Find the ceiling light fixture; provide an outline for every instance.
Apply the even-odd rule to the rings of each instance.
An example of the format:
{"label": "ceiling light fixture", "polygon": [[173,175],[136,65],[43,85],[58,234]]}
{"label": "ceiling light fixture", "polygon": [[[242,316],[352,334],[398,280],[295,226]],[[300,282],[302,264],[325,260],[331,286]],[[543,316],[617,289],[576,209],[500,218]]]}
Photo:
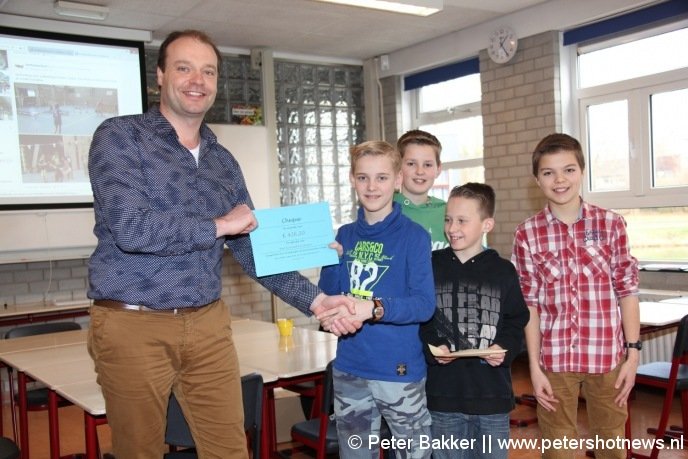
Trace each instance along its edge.
{"label": "ceiling light fixture", "polygon": [[415,15],[422,16],[428,16],[443,10],[443,0],[318,0],[320,1],[347,5],[388,11]]}
{"label": "ceiling light fixture", "polygon": [[96,20],[105,20],[109,12],[109,8],[105,6],[94,5],[61,0],[56,0],[54,3],[54,8],[57,14],[63,16]]}

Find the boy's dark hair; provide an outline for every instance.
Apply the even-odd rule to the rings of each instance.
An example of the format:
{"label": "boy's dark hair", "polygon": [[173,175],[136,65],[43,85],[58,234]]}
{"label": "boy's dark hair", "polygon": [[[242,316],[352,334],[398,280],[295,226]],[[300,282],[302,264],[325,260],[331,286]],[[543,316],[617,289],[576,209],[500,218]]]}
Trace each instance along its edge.
{"label": "boy's dark hair", "polygon": [[461,197],[478,201],[480,214],[483,220],[487,218],[493,218],[495,213],[496,197],[494,190],[491,186],[483,183],[469,182],[459,186],[454,187],[451,191],[448,200],[457,197]]}
{"label": "boy's dark hair", "polygon": [[402,158],[404,157],[405,150],[407,146],[412,144],[421,145],[428,145],[434,148],[437,165],[440,165],[440,155],[442,148],[441,144],[435,136],[425,131],[416,129],[417,130],[411,130],[402,135],[397,142],[397,148],[399,151]]}
{"label": "boy's dark hair", "polygon": [[578,164],[581,169],[585,169],[585,159],[581,145],[578,140],[566,134],[560,133],[554,133],[543,138],[536,146],[532,154],[532,173],[537,178],[540,159],[544,155],[556,153],[560,151],[569,151],[574,153]]}
{"label": "boy's dark hair", "polygon": [[199,30],[187,29],[187,30],[171,32],[164,40],[159,49],[157,65],[163,72],[165,71],[167,48],[173,42],[181,38],[189,37],[208,45],[212,47],[217,57],[217,69],[219,73],[221,68],[222,58],[220,51],[209,36],[205,33]]}

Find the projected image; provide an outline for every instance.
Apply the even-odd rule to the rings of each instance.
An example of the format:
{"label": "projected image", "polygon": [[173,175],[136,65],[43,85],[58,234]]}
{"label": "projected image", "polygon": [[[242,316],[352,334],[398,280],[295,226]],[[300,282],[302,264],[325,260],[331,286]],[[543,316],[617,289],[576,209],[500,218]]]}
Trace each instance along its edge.
{"label": "projected image", "polygon": [[10,81],[9,76],[6,72],[2,71],[0,71],[0,95],[9,95],[10,93]]}
{"label": "projected image", "polygon": [[88,182],[87,161],[88,151],[91,140],[90,136],[31,135],[30,135],[20,135],[22,183],[37,183]]}
{"label": "projected image", "polygon": [[45,134],[90,135],[106,119],[119,114],[117,89],[111,88],[101,88],[15,83],[14,87],[18,116],[18,129],[21,134]]}
{"label": "projected image", "polygon": [[57,207],[71,207],[94,202],[87,170],[87,156],[93,134],[102,121],[115,116],[142,113],[145,103],[144,47],[142,42],[96,37],[89,37],[0,27],[0,213],[4,208]]}
{"label": "projected image", "polygon": [[11,102],[11,99],[8,97],[4,97],[0,96],[0,121],[10,120],[14,119]]}

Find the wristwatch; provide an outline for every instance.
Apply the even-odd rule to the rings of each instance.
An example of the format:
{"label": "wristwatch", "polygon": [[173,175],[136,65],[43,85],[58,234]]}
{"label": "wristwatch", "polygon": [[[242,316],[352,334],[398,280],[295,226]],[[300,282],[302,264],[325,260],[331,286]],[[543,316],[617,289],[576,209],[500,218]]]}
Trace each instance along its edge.
{"label": "wristwatch", "polygon": [[373,322],[376,322],[380,320],[384,315],[384,305],[383,305],[381,300],[377,298],[372,299],[373,303],[372,316],[371,318]]}
{"label": "wristwatch", "polygon": [[642,350],[642,342],[640,341],[636,341],[638,342],[630,342],[625,343],[624,347],[627,348],[634,348],[638,350],[638,351]]}

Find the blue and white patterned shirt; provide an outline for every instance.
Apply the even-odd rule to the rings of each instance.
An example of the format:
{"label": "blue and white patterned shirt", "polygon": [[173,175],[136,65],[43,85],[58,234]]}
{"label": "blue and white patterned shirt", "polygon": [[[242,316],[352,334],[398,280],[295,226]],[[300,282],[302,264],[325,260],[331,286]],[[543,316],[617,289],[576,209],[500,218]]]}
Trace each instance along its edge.
{"label": "blue and white patterned shirt", "polygon": [[[248,235],[217,238],[214,218],[224,215],[236,206],[244,203],[253,208],[239,164],[229,151],[219,144],[216,137],[204,123],[201,127],[201,142],[198,166],[189,150],[178,141],[176,131],[156,107],[144,114],[111,118],[102,123],[94,134],[89,155],[89,171],[94,197],[95,224],[94,233],[99,241],[89,261],[89,298],[114,300],[159,309],[168,309],[204,305],[220,298],[222,260],[225,241],[238,262],[250,277],[256,279],[252,250]],[[320,290],[297,272],[258,278],[257,281],[288,303],[310,316],[309,307]]]}

